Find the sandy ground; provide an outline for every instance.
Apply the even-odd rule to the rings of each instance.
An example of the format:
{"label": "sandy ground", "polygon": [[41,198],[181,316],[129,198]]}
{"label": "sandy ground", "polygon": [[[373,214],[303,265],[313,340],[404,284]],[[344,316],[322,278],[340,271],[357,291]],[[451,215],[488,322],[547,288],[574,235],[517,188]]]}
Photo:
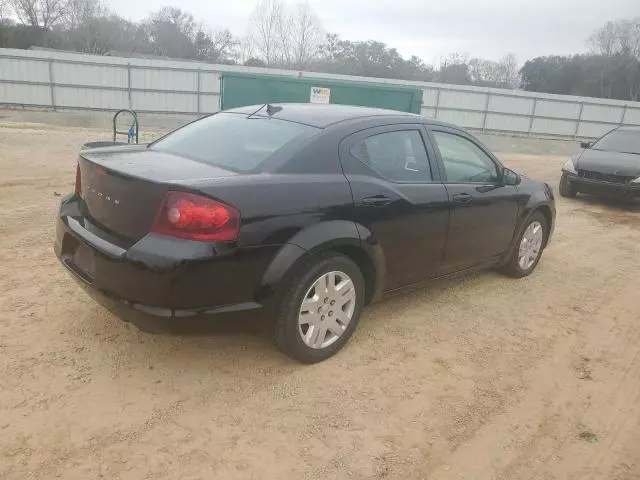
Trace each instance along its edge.
{"label": "sandy ground", "polygon": [[[17,123],[15,115],[0,113],[0,181],[0,479],[13,479],[378,479],[632,480],[640,476],[640,208],[582,198],[570,201],[559,199],[556,234],[536,272],[528,278],[514,281],[491,271],[443,283],[369,307],[349,345],[334,358],[314,366],[301,366],[282,355],[263,337],[242,326],[198,336],[147,335],[118,320],[87,297],[58,264],[51,249],[58,195],[72,190],[78,146],[86,140],[105,138],[105,131],[55,126],[56,114],[48,114],[49,124]],[[511,167],[557,185],[559,168],[572,144],[552,144],[530,139],[488,139],[502,150],[501,158]]]}

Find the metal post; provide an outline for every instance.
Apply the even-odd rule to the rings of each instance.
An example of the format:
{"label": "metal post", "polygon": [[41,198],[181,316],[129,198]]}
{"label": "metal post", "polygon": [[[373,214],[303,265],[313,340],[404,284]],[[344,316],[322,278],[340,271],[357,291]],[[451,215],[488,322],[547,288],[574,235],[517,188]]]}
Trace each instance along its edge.
{"label": "metal post", "polygon": [[224,103],[224,75],[220,72],[218,72],[219,83],[218,102],[219,103],[218,107],[218,111],[222,111]]}
{"label": "metal post", "polygon": [[626,114],[627,109],[627,105],[626,103],[623,107],[622,113],[620,121],[620,124],[621,126],[624,125],[624,122]]}
{"label": "metal post", "polygon": [[196,73],[197,77],[197,113],[200,113],[200,106],[201,80],[200,76],[201,72],[200,68]]}
{"label": "metal post", "polygon": [[483,122],[482,127],[482,131],[485,132],[486,130],[486,125],[488,114],[489,105],[490,101],[491,93],[487,91],[487,95],[485,104]]}
{"label": "metal post", "polygon": [[50,58],[48,62],[49,72],[50,94],[50,99],[52,108],[55,112],[56,109],[55,98],[55,91],[53,71],[53,59]]}
{"label": "metal post", "polygon": [[131,79],[131,64],[127,62],[127,81],[128,101],[128,108],[132,110],[132,100]]}
{"label": "metal post", "polygon": [[584,106],[584,103],[581,102],[580,105],[578,117],[576,124],[576,127],[574,133],[574,138],[577,138],[582,118]]}
{"label": "metal post", "polygon": [[440,100],[441,89],[437,89],[436,102],[435,109],[435,113],[434,118],[437,119],[438,119],[438,114],[439,110]]}
{"label": "metal post", "polygon": [[537,107],[537,102],[538,98],[536,97],[535,96],[534,101],[533,108],[530,116],[530,120],[529,124],[528,133],[529,137],[531,135]]}

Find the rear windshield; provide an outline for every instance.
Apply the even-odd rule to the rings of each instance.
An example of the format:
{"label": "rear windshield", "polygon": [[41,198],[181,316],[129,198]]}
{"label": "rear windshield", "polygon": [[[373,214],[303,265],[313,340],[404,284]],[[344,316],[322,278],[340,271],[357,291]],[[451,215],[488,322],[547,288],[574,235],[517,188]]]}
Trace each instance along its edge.
{"label": "rear windshield", "polygon": [[607,134],[595,143],[591,148],[598,150],[617,152],[625,153],[640,154],[640,132],[627,131],[623,130],[616,130]]}
{"label": "rear windshield", "polygon": [[232,113],[219,113],[194,122],[170,134],[151,145],[152,149],[170,153],[238,172],[247,172],[255,170],[270,156],[292,141],[309,136],[318,131],[318,129],[305,125],[264,117],[248,117],[244,115]]}

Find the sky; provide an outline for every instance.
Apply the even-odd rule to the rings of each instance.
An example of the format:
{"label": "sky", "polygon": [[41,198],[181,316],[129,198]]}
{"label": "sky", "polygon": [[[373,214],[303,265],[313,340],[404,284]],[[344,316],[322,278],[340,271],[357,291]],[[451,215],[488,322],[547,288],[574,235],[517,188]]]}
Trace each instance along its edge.
{"label": "sky", "polygon": [[[327,32],[337,33],[344,39],[355,41],[374,39],[395,47],[404,56],[416,55],[428,63],[436,64],[449,53],[455,52],[496,61],[509,52],[514,53],[520,63],[538,55],[584,53],[586,40],[590,33],[607,21],[640,16],[640,0],[349,0],[307,0]],[[136,22],[164,5],[176,6],[191,13],[199,20],[213,28],[226,27],[236,36],[244,35],[257,0],[229,0],[224,2],[199,0],[162,1],[154,0],[105,0],[119,14]],[[296,0],[283,0],[294,4]]]}

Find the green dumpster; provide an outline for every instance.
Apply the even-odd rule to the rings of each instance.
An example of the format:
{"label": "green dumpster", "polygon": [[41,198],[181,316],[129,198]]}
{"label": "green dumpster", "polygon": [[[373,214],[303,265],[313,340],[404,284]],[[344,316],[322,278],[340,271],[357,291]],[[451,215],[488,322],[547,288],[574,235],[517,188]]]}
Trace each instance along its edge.
{"label": "green dumpster", "polygon": [[405,112],[420,113],[422,98],[422,90],[416,87],[403,86],[375,83],[342,81],[313,78],[296,78],[284,76],[230,73],[223,73],[222,78],[222,110],[249,105],[269,103],[325,103],[355,105],[391,109]]}

